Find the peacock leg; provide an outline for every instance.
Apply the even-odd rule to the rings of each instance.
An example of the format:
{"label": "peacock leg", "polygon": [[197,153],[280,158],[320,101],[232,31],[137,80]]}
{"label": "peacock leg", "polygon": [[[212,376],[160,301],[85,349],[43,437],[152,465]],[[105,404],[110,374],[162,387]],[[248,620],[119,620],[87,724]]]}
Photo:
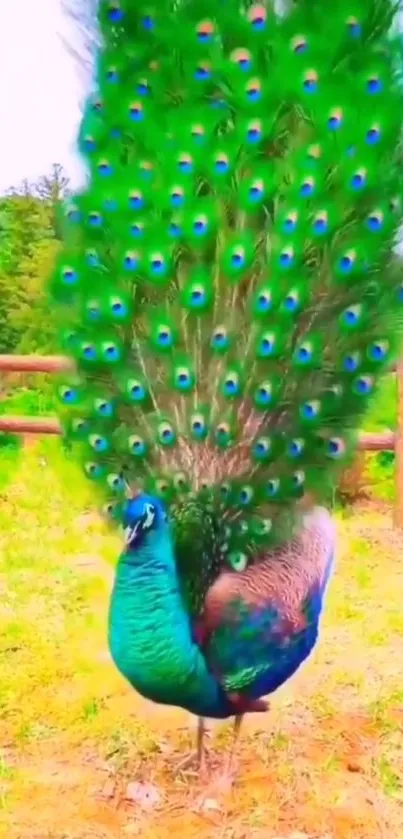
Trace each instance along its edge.
{"label": "peacock leg", "polygon": [[195,766],[195,769],[201,778],[206,772],[206,758],[208,750],[205,744],[205,740],[206,736],[209,736],[209,732],[205,725],[205,721],[203,717],[198,717],[197,736],[196,754],[192,752],[184,757],[177,766],[176,769],[178,772],[187,770]]}
{"label": "peacock leg", "polygon": [[242,723],[244,717],[243,713],[235,716],[233,732],[233,738],[231,746],[228,753],[224,768],[224,780],[231,784],[233,779],[234,762]]}

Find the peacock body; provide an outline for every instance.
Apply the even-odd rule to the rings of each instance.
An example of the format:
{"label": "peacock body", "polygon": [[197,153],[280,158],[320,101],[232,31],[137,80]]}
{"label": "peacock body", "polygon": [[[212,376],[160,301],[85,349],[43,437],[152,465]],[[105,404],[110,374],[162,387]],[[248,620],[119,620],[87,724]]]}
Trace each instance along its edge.
{"label": "peacock body", "polygon": [[110,647],[118,668],[141,693],[155,701],[182,706],[196,714],[220,718],[266,707],[261,699],[291,676],[313,648],[335,548],[331,517],[318,504],[326,503],[338,471],[355,451],[355,432],[384,371],[397,356],[403,287],[393,267],[393,252],[402,218],[400,146],[403,95],[400,77],[400,45],[391,28],[398,9],[390,0],[337,0],[330,11],[321,0],[300,0],[280,16],[270,2],[174,0],[99,0],[99,21],[103,42],[98,55],[97,92],[88,102],[78,141],[89,168],[88,185],[66,207],[66,246],[52,278],[52,295],[60,307],[62,348],[76,361],[77,373],[58,384],[62,421],[110,520],[125,527],[125,547],[118,563],[110,613]]}

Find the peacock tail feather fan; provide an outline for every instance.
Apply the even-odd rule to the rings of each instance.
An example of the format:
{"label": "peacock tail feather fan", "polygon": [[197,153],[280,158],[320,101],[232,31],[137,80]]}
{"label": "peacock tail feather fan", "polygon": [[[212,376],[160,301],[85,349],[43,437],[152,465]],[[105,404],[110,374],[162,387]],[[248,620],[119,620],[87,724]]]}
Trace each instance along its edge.
{"label": "peacock tail feather fan", "polygon": [[[399,41],[390,32],[398,9],[390,0],[338,0],[330,10],[320,0],[299,0],[288,14],[276,15],[270,2],[162,0],[157,4],[136,0],[99,0],[99,20],[103,43],[98,59],[97,92],[87,103],[78,145],[88,167],[88,186],[66,206],[66,246],[52,278],[52,294],[64,314],[62,349],[76,360],[77,374],[60,382],[58,392],[65,433],[77,446],[86,474],[98,488],[108,517],[119,523],[127,494],[137,490],[160,497],[172,514],[179,567],[199,537],[201,557],[208,557],[205,590],[222,562],[242,570],[253,555],[288,538],[299,516],[300,502],[308,493],[323,501],[334,475],[354,452],[356,430],[382,375],[396,356],[403,298],[401,279],[389,270],[402,218],[401,125],[403,98]],[[201,592],[189,577],[187,595],[195,611],[201,610]],[[210,524],[201,529],[200,509]]]}

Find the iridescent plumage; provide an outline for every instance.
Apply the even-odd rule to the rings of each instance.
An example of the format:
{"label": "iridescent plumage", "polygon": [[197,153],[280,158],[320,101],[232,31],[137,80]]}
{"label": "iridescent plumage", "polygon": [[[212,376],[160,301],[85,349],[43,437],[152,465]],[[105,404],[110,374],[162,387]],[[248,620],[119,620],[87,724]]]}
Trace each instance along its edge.
{"label": "iridescent plumage", "polygon": [[[320,0],[299,0],[288,13],[276,14],[271,3],[253,4],[236,0],[162,0],[155,6],[143,0],[99,0],[99,20],[103,42],[98,58],[98,92],[87,104],[80,132],[80,148],[89,168],[89,185],[67,205],[66,247],[55,270],[51,292],[61,307],[63,350],[75,358],[79,374],[60,383],[58,390],[66,436],[72,441],[111,521],[138,523],[137,537],[120,562],[112,610],[111,640],[117,663],[136,687],[154,698],[218,717],[241,712],[290,676],[315,643],[324,590],[334,550],[333,537],[325,534],[318,554],[309,536],[279,552],[279,547],[308,525],[302,518],[300,500],[311,496],[326,503],[329,486],[354,451],[355,431],[383,373],[397,353],[403,285],[389,269],[402,218],[400,145],[403,98],[399,42],[390,32],[397,9],[389,0],[337,0],[330,11]],[[146,599],[160,601],[159,637],[180,654],[184,671],[198,674],[186,688],[161,660],[153,673]],[[122,629],[116,599],[131,614],[129,632],[138,636],[131,671],[120,643]],[[125,578],[138,574],[143,593],[144,621],[130,604]],[[156,512],[150,532],[143,529],[145,497]],[[181,629],[175,637],[174,622],[181,611]]]}

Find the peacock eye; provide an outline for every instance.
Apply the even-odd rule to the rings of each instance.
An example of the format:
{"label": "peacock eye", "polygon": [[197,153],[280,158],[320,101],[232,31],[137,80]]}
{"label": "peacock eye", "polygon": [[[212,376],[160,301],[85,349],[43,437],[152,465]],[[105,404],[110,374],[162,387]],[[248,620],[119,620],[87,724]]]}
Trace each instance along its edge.
{"label": "peacock eye", "polygon": [[326,453],[329,458],[336,459],[340,457],[345,453],[346,447],[345,443],[343,439],[339,437],[331,437],[327,442]]}
{"label": "peacock eye", "polygon": [[103,342],[102,347],[102,352],[104,357],[106,361],[111,363],[116,362],[120,360],[121,355],[119,347],[115,344],[111,342]]}
{"label": "peacock eye", "polygon": [[131,435],[128,440],[128,447],[131,454],[138,457],[142,457],[146,452],[146,445],[144,439],[138,435]]}
{"label": "peacock eye", "polygon": [[287,451],[290,457],[295,458],[299,457],[302,454],[305,447],[305,441],[301,438],[295,438],[290,441],[287,447]]}
{"label": "peacock eye", "polygon": [[308,47],[308,43],[306,37],[302,35],[298,35],[293,37],[291,41],[291,47],[292,51],[296,54],[301,54],[307,51]]}
{"label": "peacock eye", "polygon": [[67,266],[62,269],[61,274],[61,279],[64,285],[71,286],[76,285],[79,279],[78,274],[75,269],[69,266]]}
{"label": "peacock eye", "polygon": [[248,10],[247,15],[247,19],[251,25],[253,30],[257,31],[261,31],[266,28],[267,18],[267,10],[263,4],[253,4]]}
{"label": "peacock eye", "polygon": [[95,361],[97,357],[96,349],[94,345],[89,343],[87,343],[82,345],[81,349],[81,353],[83,358],[88,361]]}
{"label": "peacock eye", "polygon": [[117,492],[121,491],[125,488],[125,484],[124,480],[122,476],[115,473],[110,473],[107,477],[107,483],[110,488],[113,492]]}
{"label": "peacock eye", "polygon": [[89,438],[89,442],[91,447],[98,453],[106,452],[109,448],[109,444],[108,440],[104,437],[96,434],[92,434]]}
{"label": "peacock eye", "polygon": [[234,571],[238,572],[242,572],[246,569],[248,561],[246,554],[240,551],[235,551],[228,554],[228,562]]}
{"label": "peacock eye", "polygon": [[131,400],[135,402],[140,402],[144,400],[146,396],[146,391],[144,387],[141,382],[135,379],[130,379],[127,383],[127,392]]}
{"label": "peacock eye", "polygon": [[58,389],[58,393],[61,401],[65,404],[75,404],[78,400],[78,391],[72,387],[67,387],[63,386]]}
{"label": "peacock eye", "polygon": [[113,405],[112,403],[102,399],[95,399],[94,405],[96,413],[103,417],[111,417],[113,414]]}
{"label": "peacock eye", "polygon": [[204,417],[201,413],[196,413],[191,416],[190,423],[191,432],[193,437],[199,440],[204,439],[207,433],[207,425]]}
{"label": "peacock eye", "polygon": [[158,439],[161,445],[165,446],[169,446],[173,445],[176,441],[176,435],[175,431],[173,427],[170,423],[166,422],[161,422],[158,427]]}
{"label": "peacock eye", "polygon": [[254,442],[252,450],[253,456],[256,460],[261,461],[267,460],[270,456],[272,448],[272,440],[268,437],[260,437]]}
{"label": "peacock eye", "polygon": [[252,486],[245,486],[240,488],[239,495],[239,502],[242,506],[246,506],[250,504],[253,499],[254,493]]}
{"label": "peacock eye", "polygon": [[280,488],[280,480],[277,478],[273,478],[266,482],[266,488],[265,486],[266,496],[270,499],[275,498],[279,494]]}

